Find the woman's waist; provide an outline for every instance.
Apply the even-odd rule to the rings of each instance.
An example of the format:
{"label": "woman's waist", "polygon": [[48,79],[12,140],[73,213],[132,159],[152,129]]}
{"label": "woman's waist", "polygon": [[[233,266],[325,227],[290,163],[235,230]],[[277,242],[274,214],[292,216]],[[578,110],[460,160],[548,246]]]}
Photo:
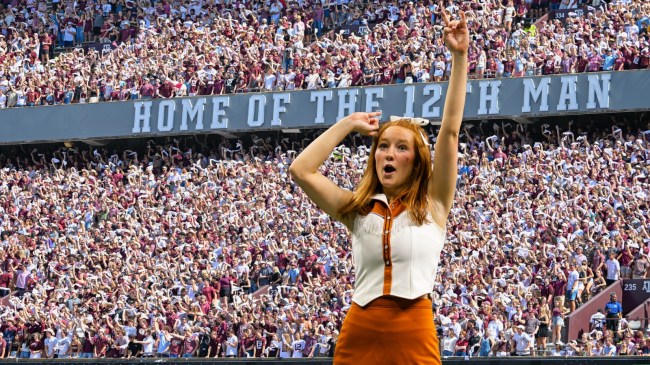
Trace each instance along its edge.
{"label": "woman's waist", "polygon": [[363,308],[380,307],[391,307],[389,308],[397,307],[406,308],[404,307],[415,308],[432,308],[431,294],[425,294],[412,299],[400,297],[392,295],[387,295],[381,296],[373,300]]}

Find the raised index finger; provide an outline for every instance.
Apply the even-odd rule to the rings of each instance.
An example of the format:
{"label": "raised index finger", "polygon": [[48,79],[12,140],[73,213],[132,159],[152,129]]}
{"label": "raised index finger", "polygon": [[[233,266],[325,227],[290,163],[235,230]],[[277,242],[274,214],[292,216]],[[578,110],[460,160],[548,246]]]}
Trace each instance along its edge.
{"label": "raised index finger", "polygon": [[448,11],[444,10],[442,12],[442,18],[445,25],[446,26],[448,26],[450,21],[449,20],[449,16],[448,18],[447,12]]}

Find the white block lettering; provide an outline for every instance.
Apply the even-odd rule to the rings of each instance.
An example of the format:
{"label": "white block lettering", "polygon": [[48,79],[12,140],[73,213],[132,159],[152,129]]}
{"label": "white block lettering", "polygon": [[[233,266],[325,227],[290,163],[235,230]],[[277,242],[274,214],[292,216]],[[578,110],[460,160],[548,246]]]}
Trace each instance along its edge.
{"label": "white block lettering", "polygon": [[[498,100],[501,81],[479,81],[480,99],[478,113],[479,115],[494,114],[498,114],[500,109]],[[487,105],[488,101],[490,103],[490,107],[488,111]],[[490,89],[490,93],[488,95],[488,88]]]}
{"label": "white block lettering", "polygon": [[325,101],[332,101],[332,91],[315,91],[310,94],[310,102],[316,102],[316,116],[314,120],[314,124],[321,124],[325,123],[324,114],[324,105]]}
{"label": "white block lettering", "polygon": [[272,115],[271,126],[281,126],[282,122],[280,117],[280,113],[286,113],[287,109],[284,104],[290,103],[290,94],[286,93],[281,93],[279,94],[273,94],[273,110]]}
{"label": "white block lettering", "polygon": [[366,88],[365,91],[366,102],[364,111],[368,113],[375,111],[380,106],[376,98],[381,99],[383,98],[383,88]]}
{"label": "white block lettering", "polygon": [[423,94],[426,95],[433,95],[422,105],[422,118],[440,118],[440,106],[432,106],[441,100],[442,90],[440,84],[429,84],[424,87]]}
{"label": "white block lettering", "polygon": [[159,132],[168,132],[173,130],[174,124],[174,120],[175,102],[172,100],[164,100],[159,103],[158,114],[158,123],[157,128]]}
{"label": "white block lettering", "polygon": [[228,118],[225,117],[226,114],[224,108],[229,106],[230,97],[213,97],[212,99],[213,107],[212,120],[210,128],[213,129],[228,129]]}
{"label": "white block lettering", "polygon": [[204,105],[207,99],[201,98],[196,100],[194,107],[191,99],[186,99],[182,100],[182,121],[180,127],[180,131],[188,131],[188,121],[196,120],[196,126],[195,130],[201,130],[204,128],[203,123],[203,119]]}
{"label": "white block lettering", "polygon": [[264,123],[264,110],[266,102],[266,97],[263,95],[252,95],[249,99],[248,108],[248,112],[247,123],[249,127],[261,127]]}
{"label": "white block lettering", "polygon": [[346,90],[338,90],[338,114],[337,119],[339,120],[350,114],[355,111],[356,102],[358,93],[358,89],[350,89]]}
{"label": "white block lettering", "polygon": [[403,115],[403,117],[408,118],[413,118],[415,115],[413,110],[414,108],[415,86],[408,86],[403,89],[406,94],[405,107],[405,111]]}
{"label": "white block lettering", "polygon": [[150,122],[152,102],[150,100],[145,102],[135,102],[134,105],[135,112],[134,115],[134,123],[132,133],[150,133]]}
{"label": "white block lettering", "polygon": [[611,74],[607,73],[608,74],[592,74],[588,75],[589,86],[588,101],[586,105],[586,109],[593,109],[597,108],[595,99],[598,99],[598,108],[609,108],[609,100],[610,102],[609,94],[610,86]]}
{"label": "white block lettering", "polygon": [[532,110],[530,100],[532,96],[533,102],[537,103],[541,96],[541,101],[539,107],[539,112],[545,112],[549,110],[548,101],[549,85],[551,80],[550,77],[544,77],[539,79],[539,84],[535,87],[534,78],[529,78],[523,79],[524,91],[524,96],[523,105],[521,111],[524,112],[531,112]]}
{"label": "white block lettering", "polygon": [[578,110],[577,95],[576,85],[577,83],[577,76],[563,76],[560,78],[562,84],[560,93],[559,102],[557,106],[557,110],[565,111],[568,110]]}

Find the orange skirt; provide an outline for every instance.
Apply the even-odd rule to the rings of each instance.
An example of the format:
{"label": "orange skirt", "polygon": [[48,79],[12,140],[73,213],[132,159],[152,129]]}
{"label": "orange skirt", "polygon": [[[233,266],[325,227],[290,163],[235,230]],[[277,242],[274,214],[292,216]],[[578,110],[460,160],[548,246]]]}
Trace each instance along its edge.
{"label": "orange skirt", "polygon": [[421,365],[426,364],[437,365],[441,364],[439,344],[433,318],[432,303],[430,299],[419,299],[411,300],[388,296],[384,296],[374,300],[365,307],[353,303],[345,319],[336,345],[333,365],[365,365],[414,364]]}

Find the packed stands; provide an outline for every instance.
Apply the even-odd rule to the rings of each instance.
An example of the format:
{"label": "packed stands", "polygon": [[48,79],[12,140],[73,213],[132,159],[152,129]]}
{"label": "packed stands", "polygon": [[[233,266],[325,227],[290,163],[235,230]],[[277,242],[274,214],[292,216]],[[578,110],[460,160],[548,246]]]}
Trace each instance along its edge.
{"label": "packed stands", "polygon": [[[186,356],[329,356],[350,303],[354,274],[347,230],[320,212],[292,182],[286,171],[293,158],[314,136],[312,132],[293,137],[271,134],[249,135],[237,142],[216,137],[192,137],[159,139],[133,146],[117,145],[99,148],[80,145],[5,148],[0,158],[0,208],[1,264],[0,287],[14,292],[0,313],[6,356],[65,356],[128,357],[158,354]],[[634,115],[632,119],[583,117],[554,126],[467,122],[461,140],[458,187],[433,299],[443,352],[465,343],[467,354],[481,355],[481,337],[492,338],[490,353],[504,355],[515,351],[508,345],[518,325],[531,332],[544,320],[547,330],[539,330],[538,346],[560,342],[563,318],[573,307],[564,296],[567,286],[578,286],[577,306],[605,287],[607,279],[648,276],[648,169],[650,129],[646,115]],[[355,135],[333,153],[324,171],[341,186],[353,189],[368,156],[367,141]],[[629,333],[623,320],[616,332],[600,326],[579,343],[571,343],[553,353],[598,354],[596,338],[627,342],[630,353],[650,353],[642,333]],[[620,273],[608,272],[610,252],[619,263]]]}
{"label": "packed stands", "polygon": [[[10,294],[0,308],[0,357],[54,357],[219,356],[331,356],[352,293],[354,274],[347,230],[317,209],[291,181],[287,170],[294,156],[315,136],[311,131],[298,137],[267,133],[231,140],[199,136],[116,143],[101,148],[78,144],[1,147],[0,165],[0,293]],[[231,2],[227,7],[221,0],[149,1],[18,1],[0,0],[0,108],[199,95],[438,81],[446,80],[450,58],[441,40],[440,12],[465,10],[471,23],[470,78],[491,78],[649,68],[650,2],[638,0],[612,2],[580,1],[583,12],[566,12],[566,18],[551,20],[546,11],[566,8],[570,2],[556,0],[459,2],[401,1],[384,2],[339,0],[322,6],[312,1]],[[511,341],[515,332],[535,333],[536,345],[554,355],[650,354],[648,332],[631,330],[624,319],[611,328],[596,313],[589,333],[568,340],[562,330],[566,315],[618,278],[647,278],[649,269],[648,174],[650,124],[645,113],[624,117],[594,116],[548,124],[466,123],[461,139],[458,190],[433,298],[443,355],[502,356],[518,353]],[[353,189],[367,159],[369,141],[354,136],[334,152],[324,171],[340,185]],[[564,296],[575,287],[576,301]]]}
{"label": "packed stands", "polygon": [[[453,2],[446,6],[442,2],[401,0],[385,2],[339,0],[322,5],[317,1],[275,1],[269,2],[237,1],[228,6],[222,1],[193,0],[177,1],[129,0],[123,1],[33,1],[2,1],[0,8],[0,108],[74,103],[277,90],[311,89],[445,80],[451,68],[451,58],[442,41],[441,11],[466,11],[473,41],[469,54],[469,75],[476,78],[517,76],[648,68],[650,61],[649,48],[650,4],[642,0],[607,2],[522,1]],[[565,12],[563,19],[550,19],[545,16],[548,9],[563,9],[581,4],[581,12]]]}

